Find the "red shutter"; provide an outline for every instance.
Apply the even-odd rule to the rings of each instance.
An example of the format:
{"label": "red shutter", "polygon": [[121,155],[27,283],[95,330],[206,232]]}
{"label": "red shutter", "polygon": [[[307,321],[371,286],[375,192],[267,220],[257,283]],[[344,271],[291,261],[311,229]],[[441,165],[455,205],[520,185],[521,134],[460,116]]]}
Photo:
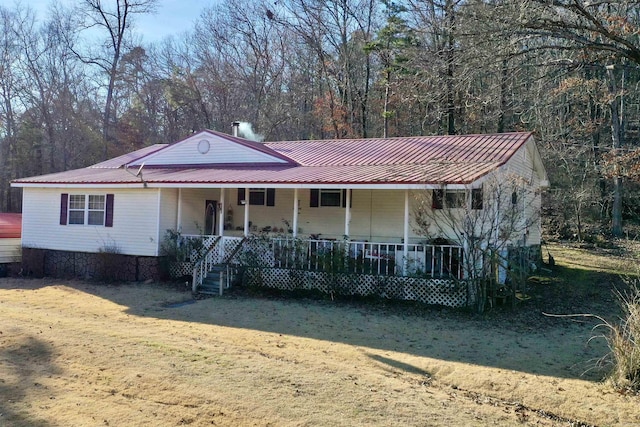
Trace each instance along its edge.
{"label": "red shutter", "polygon": [[114,198],[114,194],[107,194],[106,197],[106,202],[105,223],[105,227],[113,227],[113,220]]}
{"label": "red shutter", "polygon": [[69,198],[67,193],[63,193],[61,194],[60,215],[60,225],[67,225],[68,207],[68,200]]}
{"label": "red shutter", "polygon": [[310,189],[310,207],[319,207],[319,189]]}

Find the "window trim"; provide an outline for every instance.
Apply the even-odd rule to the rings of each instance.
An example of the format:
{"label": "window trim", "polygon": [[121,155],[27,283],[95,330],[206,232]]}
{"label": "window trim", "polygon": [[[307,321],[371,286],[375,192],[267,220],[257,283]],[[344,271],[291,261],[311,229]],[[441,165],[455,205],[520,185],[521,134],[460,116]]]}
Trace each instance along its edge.
{"label": "window trim", "polygon": [[[432,210],[455,209],[460,209],[483,210],[483,194],[482,187],[467,190],[449,189],[441,188],[432,190]],[[464,201],[462,205],[458,206],[450,206],[450,201],[458,198],[462,200],[461,194],[464,194]]]}
{"label": "window trim", "polygon": [[[247,198],[246,192],[246,188],[237,188],[237,206],[243,205],[248,202],[252,206],[268,206],[270,207],[275,206],[275,188],[258,188],[250,187],[249,190],[249,194]],[[261,204],[251,203],[251,193],[257,193],[259,192],[264,193],[264,202]]]}
{"label": "window trim", "polygon": [[[352,189],[318,188],[310,189],[310,200],[309,206],[313,208],[325,207],[326,208],[345,208],[347,200],[347,191],[351,192],[350,193],[350,209],[353,205],[353,194]],[[322,204],[322,193],[335,193],[340,191],[340,200],[338,205],[328,205]]]}
{"label": "window trim", "polygon": [[[66,193],[62,193],[60,207],[60,225],[86,226],[97,227],[113,227],[113,216],[114,194],[96,193],[76,193],[72,194]],[[90,224],[90,213],[101,212],[101,223],[97,224]],[[71,222],[71,212],[82,212],[82,223],[76,222]],[[81,197],[83,207],[72,207],[71,198]],[[96,202],[95,198],[102,198],[102,208],[91,207],[91,204]]]}

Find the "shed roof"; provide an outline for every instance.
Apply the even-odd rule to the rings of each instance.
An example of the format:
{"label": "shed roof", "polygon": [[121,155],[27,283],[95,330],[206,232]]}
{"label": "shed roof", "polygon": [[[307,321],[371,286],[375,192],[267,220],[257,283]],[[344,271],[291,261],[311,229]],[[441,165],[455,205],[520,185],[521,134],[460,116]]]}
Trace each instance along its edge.
{"label": "shed roof", "polygon": [[9,238],[21,238],[22,215],[18,213],[0,213],[0,239]]}
{"label": "shed roof", "polygon": [[168,153],[175,144],[166,145],[158,144],[82,169],[15,180],[15,186],[38,185],[56,186],[71,185],[125,185],[143,182],[147,185],[163,186],[216,184],[221,185],[323,185],[352,184],[356,185],[456,184],[469,184],[503,165],[532,138],[531,133],[519,132],[481,135],[427,136],[384,138],[286,141],[260,144],[212,131],[204,131],[199,134],[210,133],[249,148],[269,153],[290,161],[279,165],[251,164],[181,165],[177,164],[143,167],[141,177],[127,167],[139,168],[146,156],[162,152]]}

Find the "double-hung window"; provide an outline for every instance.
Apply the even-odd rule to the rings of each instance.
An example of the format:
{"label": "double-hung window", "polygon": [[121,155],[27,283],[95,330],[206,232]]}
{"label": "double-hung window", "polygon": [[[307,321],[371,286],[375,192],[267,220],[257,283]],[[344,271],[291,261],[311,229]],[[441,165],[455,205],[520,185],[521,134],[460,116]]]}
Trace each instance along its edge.
{"label": "double-hung window", "polygon": [[239,188],[237,196],[238,196],[237,204],[242,205],[248,202],[249,205],[264,206],[275,206],[275,188],[250,188],[248,192],[248,201],[246,198],[246,190],[243,188]]}
{"label": "double-hung window", "polygon": [[111,227],[113,223],[113,194],[103,194],[99,195],[93,194],[62,194],[61,201],[60,225],[86,225]]}
{"label": "double-hung window", "polygon": [[[346,207],[347,195],[347,189],[310,189],[310,207]],[[352,205],[352,198],[350,203]]]}
{"label": "double-hung window", "polygon": [[[432,209],[459,209],[468,207],[468,202],[467,198],[469,193],[464,190],[456,190],[434,189],[432,192]],[[483,207],[483,197],[482,188],[476,188],[471,190],[471,209],[476,210],[481,210]]]}

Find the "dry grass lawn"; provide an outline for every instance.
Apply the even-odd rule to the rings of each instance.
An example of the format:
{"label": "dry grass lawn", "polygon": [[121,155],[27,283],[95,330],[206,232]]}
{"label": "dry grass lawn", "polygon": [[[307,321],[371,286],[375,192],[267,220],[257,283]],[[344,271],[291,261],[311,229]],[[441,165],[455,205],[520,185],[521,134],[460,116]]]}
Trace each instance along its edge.
{"label": "dry grass lawn", "polygon": [[[541,293],[513,311],[498,309],[484,317],[435,308],[419,309],[409,305],[386,305],[255,297],[239,294],[201,300],[174,308],[169,303],[191,300],[190,293],[159,284],[131,284],[109,285],[57,280],[0,279],[0,426],[105,426],[179,425],[320,426],[343,425],[392,426],[567,426],[572,425],[625,426],[640,425],[640,398],[616,393],[601,382],[603,371],[590,369],[596,359],[607,352],[603,339],[587,343],[594,323],[542,316],[546,300],[536,297],[555,287],[571,287],[551,277],[537,284]],[[578,275],[569,262],[580,263],[573,251],[556,257],[561,275]],[[572,300],[566,308],[579,310],[607,306],[587,291],[575,306]],[[610,284],[603,277],[599,286],[609,294]]]}

